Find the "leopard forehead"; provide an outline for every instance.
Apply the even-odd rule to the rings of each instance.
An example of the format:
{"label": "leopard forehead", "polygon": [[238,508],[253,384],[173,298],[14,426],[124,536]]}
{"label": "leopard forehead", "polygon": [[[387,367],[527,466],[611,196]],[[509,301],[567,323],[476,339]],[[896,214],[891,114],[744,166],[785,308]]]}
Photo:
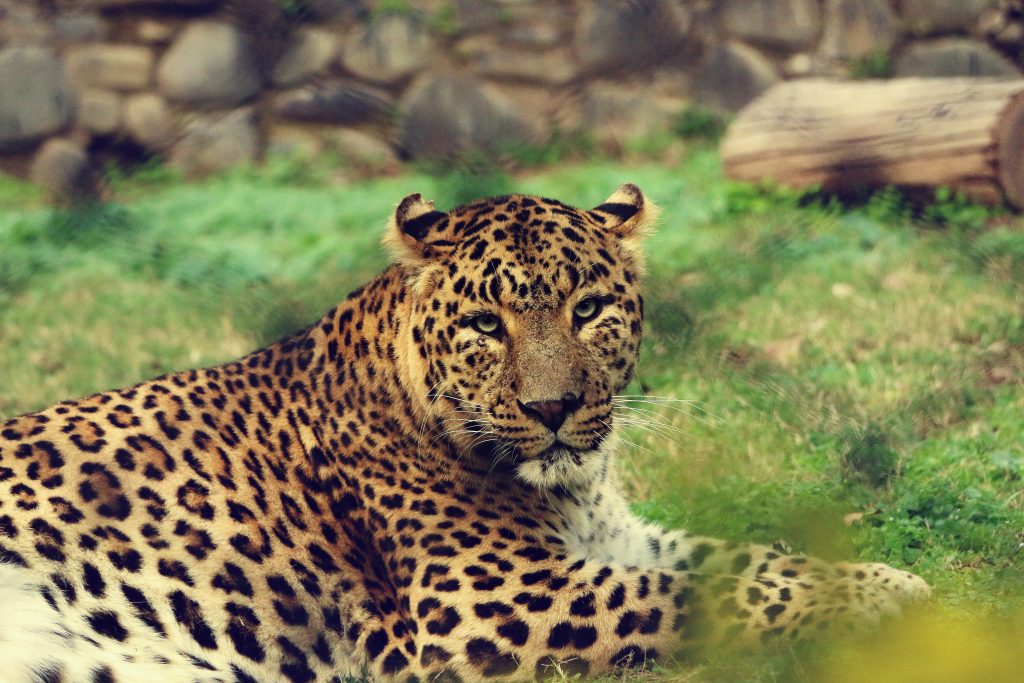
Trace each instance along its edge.
{"label": "leopard forehead", "polygon": [[603,229],[604,217],[568,206],[558,201],[539,197],[517,195],[479,201],[454,210],[432,228],[432,232],[444,237],[432,240],[428,234],[426,243],[448,249],[436,263],[435,284],[443,280],[454,282],[454,293],[469,303],[501,306],[516,312],[552,308],[561,304],[573,291],[607,280],[607,289],[622,293],[636,282],[635,269],[625,262],[615,239]]}

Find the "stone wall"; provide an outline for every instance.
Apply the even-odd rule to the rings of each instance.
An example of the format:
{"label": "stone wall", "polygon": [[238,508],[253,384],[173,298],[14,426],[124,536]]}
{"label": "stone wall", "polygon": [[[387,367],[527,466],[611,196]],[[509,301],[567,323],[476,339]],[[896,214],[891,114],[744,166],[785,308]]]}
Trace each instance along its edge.
{"label": "stone wall", "polygon": [[156,155],[194,176],[279,151],[318,154],[329,150],[371,171],[392,170],[401,159],[443,157],[466,150],[542,143],[555,132],[585,131],[608,148],[667,126],[688,106],[734,111],[779,79],[809,76],[956,75],[1020,77],[1024,45],[1024,0],[309,0],[0,0],[0,161],[5,171],[33,178],[58,192],[88,186],[91,169],[113,157],[124,159]]}

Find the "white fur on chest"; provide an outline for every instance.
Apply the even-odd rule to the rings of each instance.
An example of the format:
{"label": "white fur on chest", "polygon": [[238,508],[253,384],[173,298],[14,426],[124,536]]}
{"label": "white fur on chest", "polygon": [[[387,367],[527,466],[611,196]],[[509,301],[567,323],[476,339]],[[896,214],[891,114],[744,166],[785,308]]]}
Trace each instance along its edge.
{"label": "white fur on chest", "polygon": [[559,499],[556,505],[563,533],[571,553],[602,562],[614,562],[621,565],[648,568],[667,566],[667,557],[670,546],[673,554],[683,535],[681,532],[667,532],[656,525],[643,521],[632,512],[613,474],[609,474],[589,489]]}

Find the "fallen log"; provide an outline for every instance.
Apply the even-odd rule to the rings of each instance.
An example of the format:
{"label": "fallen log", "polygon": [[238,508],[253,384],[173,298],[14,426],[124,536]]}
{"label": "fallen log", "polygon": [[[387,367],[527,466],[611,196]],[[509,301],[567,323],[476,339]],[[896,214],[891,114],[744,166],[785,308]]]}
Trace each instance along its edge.
{"label": "fallen log", "polygon": [[726,177],[747,181],[770,181],[786,187],[805,188],[817,186],[836,192],[892,185],[911,190],[946,186],[985,203],[1009,202],[1024,209],[1024,80],[916,79],[869,81],[796,80],[777,85],[743,109],[729,127],[720,147]]}

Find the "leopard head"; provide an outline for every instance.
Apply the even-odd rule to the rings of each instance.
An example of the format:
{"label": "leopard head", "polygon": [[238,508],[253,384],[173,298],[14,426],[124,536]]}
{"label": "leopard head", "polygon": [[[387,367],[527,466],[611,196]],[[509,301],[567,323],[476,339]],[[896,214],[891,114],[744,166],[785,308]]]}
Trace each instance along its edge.
{"label": "leopard head", "polygon": [[414,193],[399,204],[389,227],[387,241],[397,257],[408,285],[411,313],[402,352],[409,390],[427,418],[435,420],[454,450],[482,458],[491,468],[514,472],[522,480],[537,487],[576,486],[594,478],[607,460],[603,446],[612,429],[613,395],[624,390],[635,367],[642,334],[643,304],[639,281],[643,266],[640,243],[656,219],[656,209],[634,185],[626,184],[593,210],[580,210],[550,199],[518,195],[480,201],[444,213]]}

